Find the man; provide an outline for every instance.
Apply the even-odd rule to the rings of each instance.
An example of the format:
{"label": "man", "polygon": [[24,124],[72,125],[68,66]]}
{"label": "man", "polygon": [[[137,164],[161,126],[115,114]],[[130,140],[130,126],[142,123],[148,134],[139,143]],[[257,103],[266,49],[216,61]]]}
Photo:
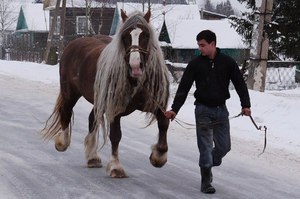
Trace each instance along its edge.
{"label": "man", "polygon": [[201,55],[190,61],[185,70],[180,83],[170,110],[165,112],[165,116],[169,119],[173,120],[186,100],[188,93],[194,81],[197,88],[194,93],[195,101],[195,113],[197,140],[198,147],[200,154],[199,163],[201,174],[201,191],[204,193],[215,193],[215,188],[211,185],[212,181],[211,167],[220,165],[224,156],[229,152],[231,148],[229,119],[228,118],[229,114],[225,102],[230,96],[228,87],[231,79],[240,99],[242,109],[241,113],[247,116],[251,116],[250,101],[248,90],[242,75],[235,61],[230,57],[221,53],[219,48],[216,47],[216,37],[215,33],[209,30],[204,30],[199,33],[196,38]]}

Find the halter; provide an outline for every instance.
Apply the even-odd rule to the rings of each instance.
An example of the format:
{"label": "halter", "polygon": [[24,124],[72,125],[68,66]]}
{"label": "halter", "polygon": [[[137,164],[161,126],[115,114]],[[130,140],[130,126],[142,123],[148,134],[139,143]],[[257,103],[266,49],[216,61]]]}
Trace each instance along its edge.
{"label": "halter", "polygon": [[146,55],[150,53],[149,52],[148,50],[141,47],[137,45],[132,45],[128,47],[125,52],[126,52],[125,56],[127,56],[132,52],[140,52],[146,54]]}

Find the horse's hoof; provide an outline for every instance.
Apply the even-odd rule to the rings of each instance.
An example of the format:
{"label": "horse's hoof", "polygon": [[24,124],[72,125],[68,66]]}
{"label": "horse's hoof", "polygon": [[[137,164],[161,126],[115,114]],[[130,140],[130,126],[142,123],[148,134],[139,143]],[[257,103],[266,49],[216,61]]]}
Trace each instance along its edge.
{"label": "horse's hoof", "polygon": [[127,178],[128,177],[122,168],[122,170],[121,170],[115,169],[110,172],[110,176],[113,178]]}
{"label": "horse's hoof", "polygon": [[99,159],[90,159],[92,160],[88,160],[87,165],[88,168],[101,168],[102,166],[101,160]]}
{"label": "horse's hoof", "polygon": [[153,153],[152,153],[149,158],[150,161],[153,166],[159,168],[163,167],[166,163],[167,162],[167,158],[166,153],[163,155],[158,156],[156,155],[155,157]]}

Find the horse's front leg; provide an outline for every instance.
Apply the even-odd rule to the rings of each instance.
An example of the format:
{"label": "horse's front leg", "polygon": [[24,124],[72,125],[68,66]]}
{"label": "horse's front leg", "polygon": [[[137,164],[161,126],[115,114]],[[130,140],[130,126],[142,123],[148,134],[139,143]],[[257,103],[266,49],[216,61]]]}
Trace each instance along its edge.
{"label": "horse's front leg", "polygon": [[55,146],[56,150],[61,152],[66,151],[70,144],[71,140],[70,136],[70,132],[69,127],[64,128],[66,129],[60,131],[55,137]]}
{"label": "horse's front leg", "polygon": [[74,94],[70,94],[70,96],[66,96],[64,95],[60,92],[57,102],[55,110],[56,110],[55,114],[57,114],[60,119],[61,130],[55,137],[55,146],[56,150],[61,152],[66,151],[70,144],[71,140],[71,124],[70,124],[73,112],[72,110],[76,103],[79,98],[78,96]]}
{"label": "horse's front leg", "polygon": [[120,116],[119,116],[114,119],[114,120],[110,125],[110,138],[112,150],[112,152],[110,160],[107,166],[107,171],[111,177],[116,178],[122,178],[127,177],[127,176],[119,160],[119,156],[118,151],[119,143],[121,139],[122,135],[120,123]]}
{"label": "horse's front leg", "polygon": [[99,133],[96,129],[95,131],[95,126],[94,122],[95,120],[94,113],[94,109],[93,109],[90,114],[89,117],[89,134],[86,136],[85,141],[85,153],[87,161],[87,166],[90,168],[98,168],[102,167],[101,160],[97,153],[98,145],[98,136]]}
{"label": "horse's front leg", "polygon": [[167,153],[168,149],[167,138],[167,132],[169,125],[169,120],[166,118],[161,110],[158,110],[156,115],[158,126],[159,132],[158,143],[152,146],[152,152],[149,158],[151,163],[154,167],[160,167],[164,166],[167,161]]}

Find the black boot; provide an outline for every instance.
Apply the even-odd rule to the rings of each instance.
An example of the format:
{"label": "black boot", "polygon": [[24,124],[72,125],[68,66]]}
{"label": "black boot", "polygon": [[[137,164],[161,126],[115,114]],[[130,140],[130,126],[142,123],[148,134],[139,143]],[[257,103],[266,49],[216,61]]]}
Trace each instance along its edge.
{"label": "black boot", "polygon": [[201,168],[201,192],[209,194],[211,194],[215,193],[216,190],[215,189],[211,184],[212,180],[212,177],[211,168]]}

